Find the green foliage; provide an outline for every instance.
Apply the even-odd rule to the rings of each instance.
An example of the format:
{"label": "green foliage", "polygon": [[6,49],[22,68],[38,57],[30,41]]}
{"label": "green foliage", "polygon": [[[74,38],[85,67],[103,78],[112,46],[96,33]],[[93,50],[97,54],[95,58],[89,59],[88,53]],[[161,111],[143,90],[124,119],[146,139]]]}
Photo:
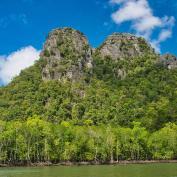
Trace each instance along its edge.
{"label": "green foliage", "polygon": [[49,57],[50,57],[50,54],[49,50],[45,49],[47,50],[44,50],[44,56]]}
{"label": "green foliage", "polygon": [[153,133],[150,138],[148,142],[148,146],[151,152],[154,159],[173,159],[177,154],[176,145],[177,147],[177,126],[176,124],[168,123],[170,124],[166,124],[166,126],[160,130],[156,132]]}
{"label": "green foliage", "polygon": [[38,116],[33,116],[24,121],[12,121],[8,122],[4,121],[0,121],[0,142],[1,146],[0,151],[0,163],[10,163],[14,164],[18,162],[25,162],[29,163],[34,162],[50,162],[54,163],[58,162],[69,161],[81,162],[83,161],[108,162],[123,160],[138,160],[161,159],[177,159],[177,154],[176,148],[177,142],[177,125],[172,123],[168,124],[163,128],[153,133],[149,133],[139,122],[133,122],[132,128],[126,128],[122,127],[101,125],[99,126],[93,126],[83,125],[81,126],[75,125],[70,122],[64,121],[60,124],[52,124],[42,119]]}
{"label": "green foliage", "polygon": [[[177,141],[176,129],[177,117],[177,69],[169,70],[160,65],[155,64],[156,58],[153,54],[137,58],[118,61],[114,61],[108,56],[104,60],[97,54],[94,55],[94,69],[91,75],[88,74],[88,82],[77,82],[43,81],[41,74],[45,65],[45,60],[41,59],[33,66],[25,70],[8,85],[0,88],[0,162],[6,162],[11,158],[11,162],[24,161],[33,162],[50,161],[54,162],[65,161],[98,161],[102,162],[123,160],[168,159],[177,159],[177,153],[176,149]],[[63,71],[72,65],[70,61],[74,58],[78,57],[76,53],[62,43],[59,44],[60,50],[64,52],[64,57],[68,60],[63,60]],[[125,78],[118,77],[119,68],[127,73]],[[55,64],[56,68],[62,66]]]}
{"label": "green foliage", "polygon": [[[130,127],[133,121],[140,121],[147,128],[152,131],[162,127],[169,122],[176,122],[177,118],[177,112],[176,108],[177,98],[177,70],[168,70],[162,67],[156,66],[154,63],[154,56],[147,56],[147,58],[138,58],[128,61],[114,62],[108,57],[103,61],[98,55],[94,60],[95,65],[92,77],[90,77],[88,83],[80,82],[77,83],[53,81],[43,82],[41,76],[42,69],[45,64],[44,60],[40,60],[33,66],[21,72],[20,76],[16,77],[8,86],[0,88],[0,104],[1,120],[24,120],[28,117],[35,115],[40,115],[46,120],[59,123],[66,120],[71,120],[76,122],[76,124],[84,124],[85,120],[91,120],[96,125],[103,123],[113,124]],[[115,71],[119,68],[126,70],[127,76],[123,79],[117,78]]]}

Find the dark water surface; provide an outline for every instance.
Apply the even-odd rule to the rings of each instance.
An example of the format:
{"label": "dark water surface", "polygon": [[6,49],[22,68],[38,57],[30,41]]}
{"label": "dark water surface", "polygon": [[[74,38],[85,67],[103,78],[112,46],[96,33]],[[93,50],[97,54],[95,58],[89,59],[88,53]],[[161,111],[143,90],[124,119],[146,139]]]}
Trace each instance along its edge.
{"label": "dark water surface", "polygon": [[112,166],[108,165],[94,166],[72,166],[68,167],[64,166],[52,167],[35,167],[29,168],[25,167],[15,168],[0,168],[0,177],[177,177],[177,164],[173,163],[174,164],[156,164],[134,165],[120,165]]}

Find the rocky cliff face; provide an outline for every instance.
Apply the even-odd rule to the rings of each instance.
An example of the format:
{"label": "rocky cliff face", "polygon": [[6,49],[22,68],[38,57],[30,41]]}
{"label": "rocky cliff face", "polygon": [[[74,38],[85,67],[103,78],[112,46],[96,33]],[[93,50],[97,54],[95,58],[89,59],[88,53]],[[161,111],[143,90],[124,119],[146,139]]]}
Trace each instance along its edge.
{"label": "rocky cliff face", "polygon": [[148,51],[149,54],[153,54],[155,53],[154,50],[143,38],[134,36],[134,35],[126,33],[114,33],[114,34],[109,36],[106,40],[98,49],[98,50],[103,58],[108,56],[113,59],[116,60],[129,58],[133,58],[145,55]]}
{"label": "rocky cliff face", "polygon": [[87,75],[92,73],[92,64],[91,47],[90,47],[86,38],[82,33],[76,30],[69,28],[64,28],[60,29],[57,29],[52,31],[49,35],[47,39],[42,52],[41,53],[40,57],[46,61],[46,66],[43,68],[42,75],[43,80],[67,80],[76,81],[82,79],[84,79]]}
{"label": "rocky cliff face", "polygon": [[[123,79],[127,76],[128,72],[137,67],[136,64],[140,64],[139,70],[144,67],[144,64],[148,58],[142,56],[155,56],[154,58],[158,60],[158,56],[148,42],[144,39],[131,34],[125,33],[115,33],[109,36],[105,41],[100,47],[96,49],[92,49],[89,45],[87,38],[80,32],[71,28],[59,28],[61,29],[56,29],[49,33],[48,37],[44,45],[43,51],[42,51],[40,56],[46,63],[42,71],[42,76],[43,80],[60,80],[62,81],[69,80],[73,82],[77,81],[82,80],[88,81],[92,74],[95,64],[95,56],[100,56],[96,58],[101,59],[106,71],[106,66],[112,64],[112,69],[108,68],[109,74],[111,73],[118,78]],[[175,56],[168,54],[161,56],[160,61],[162,64],[170,69],[177,68],[177,59]],[[133,58],[140,58],[140,60],[135,62]],[[111,59],[111,63],[107,60]],[[154,57],[150,57],[151,60]],[[124,64],[121,64],[123,60]]]}
{"label": "rocky cliff face", "polygon": [[163,66],[168,68],[169,69],[173,69],[177,68],[177,57],[171,54],[165,54],[160,57],[160,62]]}

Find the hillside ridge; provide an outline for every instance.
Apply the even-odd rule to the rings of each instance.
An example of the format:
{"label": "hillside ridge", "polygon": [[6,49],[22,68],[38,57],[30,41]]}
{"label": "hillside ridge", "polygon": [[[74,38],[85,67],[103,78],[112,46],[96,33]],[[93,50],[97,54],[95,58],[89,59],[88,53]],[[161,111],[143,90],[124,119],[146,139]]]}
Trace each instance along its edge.
{"label": "hillside ridge", "polygon": [[[64,82],[68,80],[76,82],[79,80],[88,80],[92,75],[94,68],[94,59],[95,55],[103,59],[111,59],[113,63],[118,64],[122,62],[121,60],[129,60],[130,64],[134,61],[130,61],[131,59],[145,56],[147,55],[156,57],[157,59],[155,62],[159,61],[165,66],[169,69],[175,68],[176,64],[173,60],[173,55],[170,55],[167,57],[159,56],[147,41],[141,37],[128,33],[114,33],[108,36],[102,44],[98,48],[94,49],[91,47],[85,35],[81,32],[72,28],[65,27],[63,28],[58,28],[50,32],[44,45],[40,56],[46,63],[42,71],[42,76],[43,80],[59,80]],[[121,68],[117,68],[114,74],[115,75],[120,78],[125,78],[127,74],[127,70],[123,67]],[[168,66],[164,64],[168,62]]]}
{"label": "hillside ridge", "polygon": [[59,123],[66,120],[81,125],[88,121],[95,125],[104,124],[110,124],[124,126],[131,126],[133,121],[141,122],[145,127],[151,130],[159,129],[169,122],[176,122],[177,118],[177,112],[176,108],[177,100],[176,90],[177,86],[177,63],[176,57],[170,54],[162,56],[158,55],[146,40],[140,37],[134,35],[122,33],[115,33],[107,37],[101,46],[95,49],[90,46],[88,41],[84,34],[71,28],[60,28],[54,30],[49,34],[45,43],[39,59],[34,65],[22,71],[19,76],[15,77],[9,85],[0,88],[0,104],[1,120],[25,120],[32,116],[37,115],[50,122]]}

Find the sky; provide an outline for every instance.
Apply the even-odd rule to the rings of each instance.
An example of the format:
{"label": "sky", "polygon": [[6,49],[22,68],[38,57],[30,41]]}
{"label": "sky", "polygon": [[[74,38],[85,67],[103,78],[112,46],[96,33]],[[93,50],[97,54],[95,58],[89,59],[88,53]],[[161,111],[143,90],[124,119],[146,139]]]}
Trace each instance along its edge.
{"label": "sky", "polygon": [[0,85],[6,85],[11,81],[13,77],[19,74],[21,70],[34,64],[35,60],[39,59],[39,54],[42,49],[44,43],[47,35],[52,29],[60,27],[71,27],[81,31],[86,35],[92,47],[97,47],[104,41],[106,37],[114,32],[126,32],[136,34],[136,35],[145,37],[157,51],[162,54],[169,52],[177,55],[177,1],[175,0],[1,0],[0,3]]}

